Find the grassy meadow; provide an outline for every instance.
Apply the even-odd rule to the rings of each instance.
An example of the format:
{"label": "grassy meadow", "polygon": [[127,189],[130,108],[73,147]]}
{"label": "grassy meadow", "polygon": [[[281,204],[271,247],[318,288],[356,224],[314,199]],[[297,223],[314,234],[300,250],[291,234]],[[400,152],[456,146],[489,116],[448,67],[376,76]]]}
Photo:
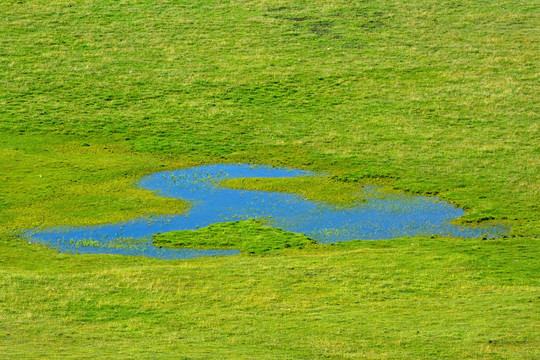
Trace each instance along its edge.
{"label": "grassy meadow", "polygon": [[[439,0],[305,1],[227,0],[3,0],[0,4],[0,278],[0,354],[3,359],[107,358],[130,359],[536,359],[540,357],[540,207],[539,82],[540,6],[533,1]],[[476,224],[499,222],[513,226],[508,237],[495,240],[440,238],[411,238],[318,245],[303,236],[267,228],[256,222],[211,227],[165,240],[164,246],[235,246],[241,233],[241,256],[173,261],[118,256],[68,255],[24,241],[21,229],[67,225],[96,225],[155,215],[181,213],[189,209],[189,202],[158,197],[133,185],[141,176],[157,171],[204,164],[237,162],[273,165],[327,172],[325,180],[304,179],[227,181],[228,187],[291,192],[313,199],[345,204],[357,200],[357,188],[364,184],[382,186],[387,191],[439,196],[468,211],[458,222]]]}

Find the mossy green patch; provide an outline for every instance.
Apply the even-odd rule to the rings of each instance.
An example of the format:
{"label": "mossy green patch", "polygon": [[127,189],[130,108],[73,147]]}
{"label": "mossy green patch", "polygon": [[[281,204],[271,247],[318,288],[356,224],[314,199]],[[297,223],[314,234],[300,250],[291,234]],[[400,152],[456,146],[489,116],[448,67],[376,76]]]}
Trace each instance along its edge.
{"label": "mossy green patch", "polygon": [[274,252],[285,249],[300,249],[310,244],[315,244],[314,240],[302,234],[291,233],[283,230],[265,226],[263,221],[257,220],[248,220],[246,221],[239,221],[213,224],[207,227],[193,231],[189,230],[183,231],[176,231],[165,233],[160,233],[153,236],[153,244],[159,247],[190,248],[195,249],[237,249],[246,254],[253,254],[260,255]]}

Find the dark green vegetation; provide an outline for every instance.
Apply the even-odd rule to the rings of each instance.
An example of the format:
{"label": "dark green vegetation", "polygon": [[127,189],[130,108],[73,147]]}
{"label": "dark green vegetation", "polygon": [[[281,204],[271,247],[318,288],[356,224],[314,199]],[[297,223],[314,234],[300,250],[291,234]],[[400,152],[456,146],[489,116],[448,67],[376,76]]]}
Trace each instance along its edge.
{"label": "dark green vegetation", "polygon": [[[539,6],[533,2],[513,1],[499,2],[466,0],[346,1],[70,0],[5,0],[0,3],[0,352],[3,358],[103,357],[134,358],[456,358],[539,358],[539,212],[538,80]],[[64,255],[23,243],[11,230],[38,226],[98,224],[152,214],[182,212],[188,204],[159,197],[131,186],[142,174],[196,164],[237,161],[279,165],[329,172],[327,182],[244,183],[245,187],[281,189],[340,204],[354,199],[354,184],[379,184],[391,190],[438,195],[469,210],[463,221],[501,220],[513,225],[511,238],[498,241],[464,241],[453,239],[407,239],[309,247],[263,257],[246,256],[167,262],[133,258]],[[326,183],[342,190],[326,191]]]}
{"label": "dark green vegetation", "polygon": [[153,237],[153,244],[159,247],[190,248],[195,249],[237,249],[246,254],[255,254],[259,255],[276,252],[283,249],[300,249],[309,244],[315,244],[314,240],[303,235],[292,233],[279,229],[271,228],[256,220],[251,220],[247,221],[237,221],[229,223],[220,223],[214,224],[196,231],[178,231],[158,234]]}

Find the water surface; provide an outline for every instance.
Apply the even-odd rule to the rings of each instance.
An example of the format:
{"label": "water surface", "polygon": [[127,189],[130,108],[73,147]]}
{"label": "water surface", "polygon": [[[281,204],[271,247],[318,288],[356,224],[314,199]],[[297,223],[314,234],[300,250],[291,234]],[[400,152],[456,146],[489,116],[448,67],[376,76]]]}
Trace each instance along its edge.
{"label": "water surface", "polygon": [[156,217],[143,220],[139,219],[116,224],[86,227],[64,227],[27,231],[25,235],[33,242],[41,243],[63,252],[77,253],[135,255],[168,259],[184,259],[203,256],[221,256],[239,254],[238,250],[202,250],[158,248],[151,244],[153,234],[178,230],[194,230],[219,222],[225,222],[256,218],[266,218],[268,225],[293,232],[305,234],[321,243],[330,243],[358,239],[371,240],[420,235],[426,236],[433,235],[463,237],[498,237],[507,230],[500,226],[492,226],[482,229],[451,224],[451,221],[463,215],[465,211],[435,197],[391,194],[381,197],[376,188],[368,187],[358,189],[367,193],[368,202],[351,207],[338,207],[319,201],[307,200],[298,195],[274,192],[228,189],[219,185],[220,181],[236,178],[279,178],[317,175],[309,171],[242,164],[238,165],[210,165],[156,173],[143,177],[138,183],[139,187],[156,192],[160,196],[190,200],[192,208],[182,215]]}

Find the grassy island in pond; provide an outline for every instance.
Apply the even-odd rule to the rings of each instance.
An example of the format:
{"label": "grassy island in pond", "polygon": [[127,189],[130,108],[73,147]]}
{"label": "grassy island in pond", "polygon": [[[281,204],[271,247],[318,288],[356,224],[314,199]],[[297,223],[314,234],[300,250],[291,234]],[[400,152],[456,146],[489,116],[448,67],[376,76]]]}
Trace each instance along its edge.
{"label": "grassy island in pond", "polygon": [[[540,8],[536,2],[467,0],[278,1],[150,0],[5,0],[0,2],[0,358],[5,359],[105,358],[120,359],[536,359],[540,358],[540,249],[539,78]],[[40,231],[60,226],[96,226],[188,214],[195,204],[187,199],[164,197],[136,185],[148,174],[203,165],[239,163],[270,165],[327,174],[326,178],[228,180],[222,183],[230,189],[278,191],[346,208],[366,200],[354,190],[365,185],[382,187],[386,193],[437,197],[467,211],[453,225],[481,227],[497,223],[512,227],[507,238],[485,240],[422,236],[376,241],[356,241],[327,245],[253,221],[203,226],[197,231],[161,234],[148,240],[164,246],[237,248],[246,255],[165,261],[144,257],[109,255],[78,255],[59,253],[22,236],[25,229]],[[80,245],[95,244],[88,237]]]}
{"label": "grassy island in pond", "polygon": [[300,249],[310,244],[315,244],[315,241],[301,234],[291,233],[286,231],[265,226],[263,222],[251,220],[249,221],[238,221],[227,223],[219,223],[194,231],[180,231],[158,234],[153,236],[153,244],[159,247],[167,247],[201,249],[239,249],[242,253],[262,255],[268,253],[274,253],[283,249]]}

